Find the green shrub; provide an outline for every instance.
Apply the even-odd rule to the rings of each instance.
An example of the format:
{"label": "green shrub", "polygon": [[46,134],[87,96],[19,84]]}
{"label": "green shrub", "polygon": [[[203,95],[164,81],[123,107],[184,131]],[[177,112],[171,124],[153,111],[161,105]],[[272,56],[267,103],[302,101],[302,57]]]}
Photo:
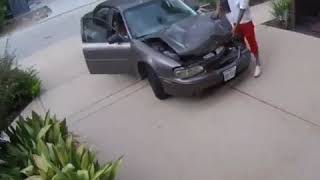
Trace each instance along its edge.
{"label": "green shrub", "polygon": [[[0,166],[0,178],[3,177],[18,179],[57,180],[114,180],[121,163],[121,158],[117,161],[101,166],[96,159],[94,153],[89,150],[82,144],[75,140],[71,134],[69,134],[66,124],[66,120],[62,121],[58,121],[55,117],[50,117],[48,112],[43,120],[38,114],[33,113],[31,118],[26,119],[20,118],[17,122],[15,127],[10,127],[6,132],[10,139],[10,143],[0,147],[0,157],[5,163]],[[5,169],[6,170],[1,172],[1,169]],[[11,173],[7,173],[9,169]]]}
{"label": "green shrub", "polygon": [[272,12],[271,12],[274,17],[286,28],[288,28],[289,23],[290,19],[290,15],[292,6],[292,0],[272,0],[271,4],[272,8]]}
{"label": "green shrub", "polygon": [[7,0],[0,0],[0,29],[1,29],[4,23],[6,14],[7,14]]}
{"label": "green shrub", "polygon": [[39,79],[35,70],[31,69],[24,70],[19,68],[14,62],[14,57],[9,55],[6,52],[5,55],[0,58],[0,131],[4,129],[19,112],[22,109],[36,97],[40,95],[41,83]]}

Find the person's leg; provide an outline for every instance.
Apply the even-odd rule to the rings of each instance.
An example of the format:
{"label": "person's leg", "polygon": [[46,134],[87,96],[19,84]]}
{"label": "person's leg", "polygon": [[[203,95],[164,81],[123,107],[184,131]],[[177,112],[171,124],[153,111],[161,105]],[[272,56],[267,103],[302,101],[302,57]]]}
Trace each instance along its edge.
{"label": "person's leg", "polygon": [[250,22],[246,24],[243,24],[243,31],[245,38],[247,41],[250,47],[251,52],[252,52],[255,57],[256,63],[256,67],[254,76],[256,77],[260,76],[261,72],[261,63],[259,53],[259,48],[256,40],[255,29],[255,28],[252,22]]}

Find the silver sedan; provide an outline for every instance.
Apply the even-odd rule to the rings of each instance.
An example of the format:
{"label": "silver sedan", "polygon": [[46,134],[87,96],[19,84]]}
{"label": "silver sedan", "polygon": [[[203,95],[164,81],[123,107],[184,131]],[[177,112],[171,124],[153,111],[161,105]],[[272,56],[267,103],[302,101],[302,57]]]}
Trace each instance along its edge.
{"label": "silver sedan", "polygon": [[199,14],[180,0],[109,0],[100,4],[91,12],[85,15],[82,19],[81,28],[84,54],[89,71],[93,74],[115,74],[126,73],[138,75],[149,80],[151,86],[156,97],[160,99],[165,99],[172,95],[179,95],[183,96],[190,95],[207,88],[230,80],[237,76],[241,72],[248,68],[250,62],[251,56],[249,51],[244,44],[234,41],[231,34],[231,26],[226,18],[215,18],[208,14]]}

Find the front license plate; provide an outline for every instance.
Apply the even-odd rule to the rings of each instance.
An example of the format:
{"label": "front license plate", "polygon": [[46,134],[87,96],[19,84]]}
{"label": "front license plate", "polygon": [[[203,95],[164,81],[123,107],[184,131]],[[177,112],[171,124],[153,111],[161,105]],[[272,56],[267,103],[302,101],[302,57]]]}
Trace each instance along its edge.
{"label": "front license plate", "polygon": [[223,72],[224,80],[224,81],[228,81],[232,79],[236,76],[236,66],[233,67]]}

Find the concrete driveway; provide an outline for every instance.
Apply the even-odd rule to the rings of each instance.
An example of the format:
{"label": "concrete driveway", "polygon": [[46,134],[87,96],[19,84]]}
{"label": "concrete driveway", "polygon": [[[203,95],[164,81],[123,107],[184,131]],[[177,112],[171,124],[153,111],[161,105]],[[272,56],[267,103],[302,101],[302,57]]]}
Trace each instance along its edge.
{"label": "concrete driveway", "polygon": [[205,179],[242,180],[319,180],[320,154],[320,100],[319,96],[320,88],[317,79],[320,66],[318,52],[320,40],[308,36],[259,25],[257,30],[265,72],[261,78],[255,79],[248,73],[225,86],[212,90],[202,97],[184,98],[172,98],[166,101],[159,101],[153,96],[150,86],[144,81],[123,75],[89,75],[82,56],[79,36],[73,36],[58,42],[20,61],[24,67],[33,65],[38,69],[45,88],[43,94],[23,112],[27,115],[32,109],[42,113],[49,109],[60,117],[67,117],[71,129],[82,137],[84,141],[96,149],[101,160],[106,161],[125,155],[124,167],[120,170],[120,180],[162,180],[166,179],[183,180]]}

